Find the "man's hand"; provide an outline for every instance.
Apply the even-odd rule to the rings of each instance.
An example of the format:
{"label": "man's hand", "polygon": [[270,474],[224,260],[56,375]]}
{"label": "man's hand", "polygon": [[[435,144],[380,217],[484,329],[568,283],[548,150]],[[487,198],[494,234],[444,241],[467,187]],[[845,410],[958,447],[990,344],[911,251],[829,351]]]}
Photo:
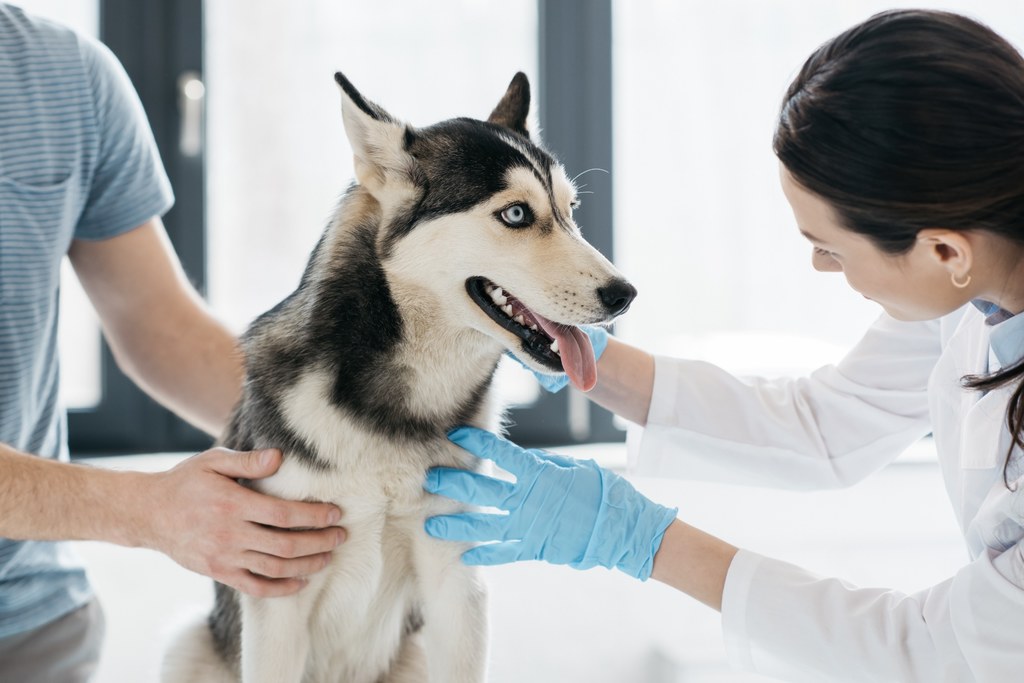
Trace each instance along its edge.
{"label": "man's hand", "polygon": [[346,539],[345,529],[335,526],[341,519],[341,510],[332,504],[287,501],[254,491],[239,484],[235,479],[260,479],[274,474],[283,460],[279,450],[243,452],[214,448],[192,457],[168,471],[151,475],[146,486],[140,544],[163,552],[183,566],[251,595],[262,597],[282,596],[294,593],[306,585],[305,577],[324,568],[331,558],[331,551]]}

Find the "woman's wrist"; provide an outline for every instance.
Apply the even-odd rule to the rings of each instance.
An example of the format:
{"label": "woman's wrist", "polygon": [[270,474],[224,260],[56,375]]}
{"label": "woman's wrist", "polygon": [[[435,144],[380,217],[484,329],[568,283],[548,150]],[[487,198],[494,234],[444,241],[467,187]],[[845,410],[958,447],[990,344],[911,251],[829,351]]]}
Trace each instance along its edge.
{"label": "woman's wrist", "polygon": [[655,555],[651,578],[674,588],[717,610],[721,610],[725,581],[731,563],[739,549],[677,519],[666,530],[660,547]]}
{"label": "woman's wrist", "polygon": [[655,366],[654,357],[645,351],[631,346],[611,337],[606,348],[597,364],[598,382],[595,388],[587,394],[590,399],[609,410],[635,424],[645,425],[649,410],[653,387]]}

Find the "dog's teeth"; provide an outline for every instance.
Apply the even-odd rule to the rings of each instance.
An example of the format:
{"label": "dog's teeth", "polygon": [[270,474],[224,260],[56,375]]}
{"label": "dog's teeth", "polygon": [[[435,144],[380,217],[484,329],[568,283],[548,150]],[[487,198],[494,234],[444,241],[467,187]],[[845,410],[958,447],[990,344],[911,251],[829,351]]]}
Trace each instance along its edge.
{"label": "dog's teeth", "polygon": [[550,347],[551,351],[557,354],[559,353],[559,349],[558,340],[556,339],[551,343]]}
{"label": "dog's teeth", "polygon": [[539,327],[535,324],[531,324],[529,327],[530,330],[535,331],[539,331],[538,328]]}
{"label": "dog's teeth", "polygon": [[497,287],[488,294],[494,303],[500,306],[504,306],[507,302],[507,298],[503,294],[501,287]]}
{"label": "dog's teeth", "polygon": [[507,315],[511,317],[513,312],[513,307],[509,304],[502,306],[502,311]]}
{"label": "dog's teeth", "polygon": [[513,318],[514,322],[525,326],[525,321],[522,315],[518,315]]}

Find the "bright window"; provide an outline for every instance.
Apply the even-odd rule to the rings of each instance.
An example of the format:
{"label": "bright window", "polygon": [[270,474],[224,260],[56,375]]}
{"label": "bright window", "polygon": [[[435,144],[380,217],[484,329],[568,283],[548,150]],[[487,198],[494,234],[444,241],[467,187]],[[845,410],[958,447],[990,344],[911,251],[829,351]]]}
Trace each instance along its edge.
{"label": "bright window", "polygon": [[349,3],[315,0],[285,12],[279,0],[206,1],[206,79],[208,87],[208,195],[209,297],[218,315],[238,331],[293,290],[337,200],[353,178],[351,154],[342,124],[339,92],[332,75],[341,70],[365,96],[412,125],[427,125],[452,116],[486,117],[503,94],[513,75],[521,69],[536,83],[537,23],[536,2],[525,0],[497,4],[474,0],[446,0],[428,3],[399,2]]}
{"label": "bright window", "polygon": [[[776,374],[805,371],[839,358],[881,311],[847,287],[841,274],[818,273],[810,267],[811,246],[799,234],[779,186],[777,161],[771,150],[771,139],[781,98],[802,63],[820,43],[892,4],[879,0],[853,0],[830,2],[738,0],[698,3],[667,0],[616,0],[614,4],[615,188],[616,261],[641,292],[619,329],[623,336],[647,348],[707,359],[739,372]],[[1018,0],[961,0],[932,5],[981,19],[1018,46],[1024,45],[1024,9]]]}

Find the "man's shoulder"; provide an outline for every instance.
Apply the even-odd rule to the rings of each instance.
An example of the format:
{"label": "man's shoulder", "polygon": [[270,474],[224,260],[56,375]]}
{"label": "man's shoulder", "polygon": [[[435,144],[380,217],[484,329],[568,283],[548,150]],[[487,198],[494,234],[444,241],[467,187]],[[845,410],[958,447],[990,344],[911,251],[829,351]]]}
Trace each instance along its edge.
{"label": "man's shoulder", "polygon": [[87,95],[89,76],[89,66],[85,58],[90,51],[88,47],[89,39],[66,26],[28,13],[17,7],[0,2],[0,88],[8,102],[6,108],[17,107],[28,110],[36,106],[50,107],[50,100],[62,109],[68,106],[92,111]]}
{"label": "man's shoulder", "polygon": [[0,44],[8,55],[25,55],[54,52],[72,54],[78,50],[80,35],[72,29],[59,23],[31,14],[19,7],[0,2],[0,36],[4,37]]}

